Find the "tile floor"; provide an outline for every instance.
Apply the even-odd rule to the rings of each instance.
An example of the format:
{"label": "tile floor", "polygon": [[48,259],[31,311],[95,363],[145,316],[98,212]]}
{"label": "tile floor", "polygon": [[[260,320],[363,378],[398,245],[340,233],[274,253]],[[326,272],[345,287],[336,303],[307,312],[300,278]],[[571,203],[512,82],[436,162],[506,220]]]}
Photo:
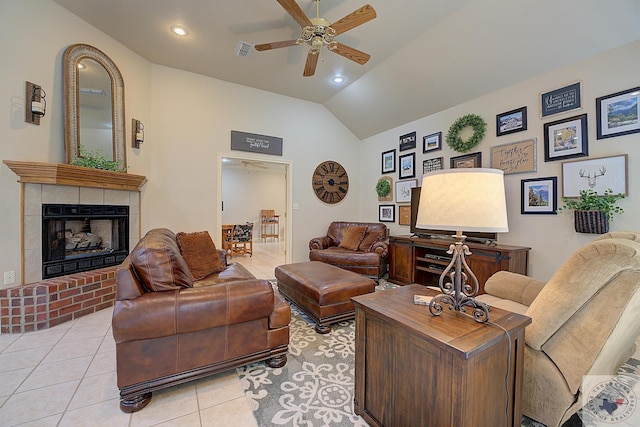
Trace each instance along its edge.
{"label": "tile floor", "polygon": [[[162,426],[225,426],[257,426],[235,370],[186,384],[155,392],[151,403],[144,409],[133,414],[126,414],[120,411],[116,382],[115,347],[111,329],[111,308],[45,330],[23,334],[0,334],[0,426],[104,426],[113,427]],[[243,264],[258,278],[274,278],[274,267],[284,263],[284,244],[280,242],[254,242],[254,256],[234,256],[229,262],[237,261]]]}

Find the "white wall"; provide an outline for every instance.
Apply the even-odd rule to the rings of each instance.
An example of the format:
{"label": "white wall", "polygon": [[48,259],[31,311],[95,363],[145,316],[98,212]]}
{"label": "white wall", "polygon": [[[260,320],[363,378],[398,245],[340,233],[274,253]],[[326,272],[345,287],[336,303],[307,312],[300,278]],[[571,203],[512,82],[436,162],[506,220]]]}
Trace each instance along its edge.
{"label": "white wall", "polygon": [[[125,124],[133,117],[145,123],[145,142],[139,150],[126,146],[129,172],[147,176],[148,182],[142,192],[141,232],[156,227],[166,227],[176,230],[209,230],[213,236],[219,235],[216,223],[221,223],[219,175],[219,155],[230,155],[230,130],[236,130],[282,137],[284,141],[283,161],[290,161],[293,185],[291,202],[300,207],[292,212],[292,262],[307,260],[309,239],[324,234],[329,222],[335,220],[378,221],[378,204],[374,186],[380,176],[380,153],[397,146],[398,135],[416,130],[419,138],[433,132],[446,131],[454,120],[466,113],[481,114],[488,123],[487,135],[478,148],[487,162],[491,146],[533,137],[538,138],[538,172],[506,177],[511,232],[499,237],[502,243],[531,246],[530,275],[548,279],[570,252],[595,236],[574,233],[570,215],[542,216],[520,214],[520,179],[560,175],[561,161],[544,163],[542,129],[543,121],[538,118],[539,94],[577,80],[583,81],[583,111],[589,115],[589,150],[591,158],[629,152],[629,198],[619,204],[628,211],[613,222],[613,230],[639,229],[637,219],[640,208],[638,168],[639,134],[597,141],[595,137],[595,98],[639,85],[640,41],[632,44],[377,135],[361,142],[321,105],[274,94],[152,64],[49,0],[0,1],[0,37],[7,42],[1,43],[0,116],[0,159],[55,162],[64,161],[62,83],[62,56],[65,48],[74,43],[88,43],[104,51],[119,67],[125,82]],[[20,195],[16,177],[5,165],[0,165],[0,199],[2,203],[0,227],[0,272],[15,270],[20,283]],[[345,167],[351,179],[349,194],[337,205],[327,205],[318,200],[311,189],[311,176],[315,167],[324,160],[336,160]],[[48,113],[39,126],[24,123],[24,80],[40,84],[47,93]],[[495,138],[495,115],[524,105],[529,107],[529,131]],[[417,149],[417,167],[426,157],[444,156],[446,161],[455,154],[445,146],[442,151],[428,156]],[[407,234],[409,228],[393,224],[391,233]],[[270,161],[272,156],[254,155],[258,159]],[[553,116],[549,121],[571,115]],[[31,32],[23,31],[28,23]]]}
{"label": "white wall", "polygon": [[[216,222],[221,223],[218,180],[219,153],[230,153],[230,131],[235,130],[283,137],[284,153],[281,159],[292,163],[292,201],[300,207],[292,214],[293,239],[291,253],[293,262],[307,260],[309,239],[325,232],[329,221],[336,219],[357,219],[358,205],[359,147],[357,138],[321,105],[225,82],[194,74],[151,64],[93,27],[48,0],[25,0],[0,3],[0,36],[12,43],[1,43],[0,54],[3,59],[0,86],[5,102],[0,103],[0,116],[10,118],[0,122],[0,159],[52,162],[64,162],[62,83],[62,55],[67,46],[76,43],[88,43],[104,51],[119,67],[125,82],[125,125],[134,117],[145,123],[145,142],[139,150],[126,146],[129,172],[147,176],[148,182],[142,192],[141,233],[155,227],[166,227],[176,230],[209,230],[212,236],[217,236]],[[0,226],[0,272],[14,270],[20,283],[20,198],[17,178],[5,165],[0,170],[0,198],[4,201]],[[346,198],[335,206],[319,202],[311,190],[312,170],[323,160],[339,161],[355,179]],[[39,127],[27,124],[23,121],[25,80],[40,84],[47,93],[48,110]],[[23,31],[28,22],[32,32]]]}
{"label": "white wall", "polygon": [[[224,210],[222,214],[222,224],[241,224],[247,222],[254,222],[254,240],[257,241],[262,237],[260,211],[264,209],[273,210],[279,217],[278,235],[280,241],[284,240],[286,201],[286,178],[284,169],[280,170],[263,170],[252,166],[242,167],[232,167],[222,166],[222,200],[224,204]],[[267,233],[276,233],[275,226],[271,226]],[[267,241],[273,241],[270,237]]]}
{"label": "white wall", "polygon": [[[292,212],[292,262],[308,260],[308,243],[311,238],[324,234],[330,221],[357,218],[359,206],[359,186],[357,178],[360,174],[359,141],[321,105],[246,87],[153,64],[151,76],[153,90],[151,100],[153,120],[145,124],[145,151],[154,158],[147,173],[148,179],[143,200],[143,229],[164,226],[171,229],[190,230],[208,230],[213,237],[220,234],[215,222],[222,223],[218,193],[219,155],[234,157],[234,153],[251,154],[229,150],[231,130],[283,137],[283,156],[278,159],[292,163],[290,174],[293,184],[292,202],[300,207]],[[328,205],[318,200],[311,190],[312,171],[323,160],[335,160],[344,166],[354,181],[346,198],[336,205]],[[273,161],[275,156],[254,154],[252,158],[267,161]]]}
{"label": "white wall", "polygon": [[[544,162],[544,150],[543,123],[587,113],[588,117],[589,158],[603,157],[628,153],[629,197],[618,203],[626,212],[615,218],[610,230],[640,229],[638,219],[640,212],[640,133],[601,140],[596,140],[595,98],[639,86],[640,52],[640,40],[606,53],[463,104],[437,114],[423,118],[362,141],[362,162],[371,166],[361,168],[361,215],[363,220],[378,220],[378,203],[374,188],[380,176],[380,153],[398,147],[398,136],[417,130],[418,144],[416,157],[417,177],[421,177],[423,160],[442,156],[448,169],[450,157],[463,154],[451,150],[444,141],[447,132],[452,123],[461,116],[471,113],[481,115],[487,123],[487,131],[483,140],[472,152],[481,151],[484,168],[490,166],[490,147],[498,145],[537,137],[537,172],[505,176],[510,232],[498,235],[501,243],[530,247],[529,275],[545,281],[552,275],[571,252],[597,236],[577,233],[573,229],[573,218],[571,213],[556,215],[521,215],[520,210],[521,197],[520,188],[522,179],[558,176],[558,192],[562,194],[561,161]],[[582,82],[582,110],[540,118],[540,93],[562,87],[578,80]],[[528,107],[528,130],[496,138],[496,115],[523,106]],[[422,154],[422,136],[443,131],[443,150]],[[392,234],[409,234],[409,226],[398,226],[397,222],[390,227]],[[495,66],[509,66],[503,63]],[[395,173],[394,182],[399,176]]]}
{"label": "white wall", "polygon": [[[150,74],[150,63],[117,42],[49,0],[0,1],[0,37],[3,41],[0,45],[0,76],[0,118],[0,160],[19,160],[58,163],[64,162],[64,114],[62,90],[62,58],[65,48],[72,44],[85,43],[97,47],[113,59],[124,76],[125,88],[125,123],[130,123],[132,116],[145,121],[149,118]],[[2,206],[0,216],[0,272],[16,271],[16,283],[21,283],[20,246],[20,185],[16,183],[18,178],[6,165],[0,164],[0,202]],[[41,85],[47,94],[47,111],[39,126],[24,123],[25,84],[26,80]],[[131,147],[127,147],[127,157],[131,172],[144,174],[151,158],[141,158]]]}

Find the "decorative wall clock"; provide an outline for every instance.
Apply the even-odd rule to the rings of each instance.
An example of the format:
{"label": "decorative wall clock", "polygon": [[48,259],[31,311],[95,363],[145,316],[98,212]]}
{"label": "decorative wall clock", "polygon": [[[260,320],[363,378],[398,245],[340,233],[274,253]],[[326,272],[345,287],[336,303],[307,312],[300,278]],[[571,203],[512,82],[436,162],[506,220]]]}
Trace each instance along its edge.
{"label": "decorative wall clock", "polygon": [[334,161],[326,161],[319,164],[314,171],[312,179],[312,184],[314,192],[319,199],[326,203],[333,204],[342,200],[347,194],[349,186],[349,179],[346,171],[342,165]]}

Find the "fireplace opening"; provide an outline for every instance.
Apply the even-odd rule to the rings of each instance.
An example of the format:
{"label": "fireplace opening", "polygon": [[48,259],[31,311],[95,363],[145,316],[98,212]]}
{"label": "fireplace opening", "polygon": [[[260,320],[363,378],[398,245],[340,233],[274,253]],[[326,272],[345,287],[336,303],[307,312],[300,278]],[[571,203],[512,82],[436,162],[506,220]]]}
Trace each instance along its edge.
{"label": "fireplace opening", "polygon": [[120,264],[128,254],[129,228],[129,206],[107,205],[87,205],[43,204],[42,227],[42,239],[43,279],[56,277]]}

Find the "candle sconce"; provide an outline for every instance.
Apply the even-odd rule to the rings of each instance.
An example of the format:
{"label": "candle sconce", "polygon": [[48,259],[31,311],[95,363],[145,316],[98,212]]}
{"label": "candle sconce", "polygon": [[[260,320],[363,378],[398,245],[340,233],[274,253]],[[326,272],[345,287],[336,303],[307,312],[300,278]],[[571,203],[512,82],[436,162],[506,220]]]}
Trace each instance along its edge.
{"label": "candle sconce", "polygon": [[132,147],[139,149],[141,144],[144,142],[144,124],[140,121],[132,118]]}
{"label": "candle sconce", "polygon": [[45,116],[46,112],[46,99],[45,101],[46,93],[39,85],[26,81],[25,98],[25,122],[38,125],[40,124],[40,118]]}

